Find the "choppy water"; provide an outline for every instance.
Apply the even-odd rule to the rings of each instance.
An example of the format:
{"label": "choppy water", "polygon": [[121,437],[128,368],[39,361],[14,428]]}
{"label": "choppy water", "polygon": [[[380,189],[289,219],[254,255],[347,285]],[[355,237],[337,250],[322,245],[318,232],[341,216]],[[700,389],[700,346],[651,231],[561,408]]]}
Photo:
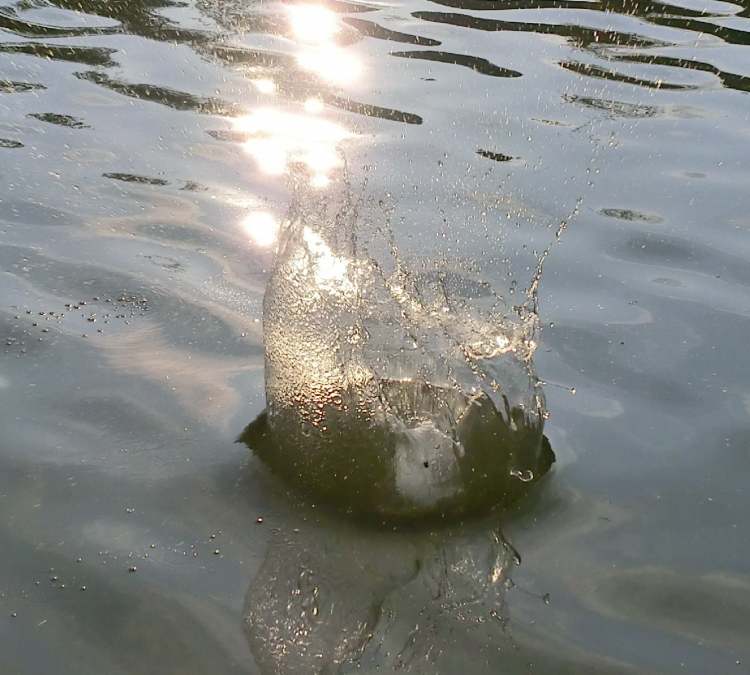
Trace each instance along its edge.
{"label": "choppy water", "polygon": [[[347,672],[750,673],[747,489],[750,407],[750,364],[743,351],[750,326],[750,160],[750,6],[731,3],[447,0],[390,4],[329,1],[325,12],[278,4],[195,2],[3,2],[0,8],[0,555],[0,673],[18,674]],[[388,234],[413,273],[474,307],[500,296],[505,317],[539,307],[534,360],[551,413],[545,429],[557,459],[554,469],[515,510],[444,528],[374,531],[301,504],[235,438],[265,408],[262,303],[277,234],[290,212],[317,214],[319,198],[343,191],[362,204],[367,226]],[[366,242],[372,251],[389,251],[388,237]]]}

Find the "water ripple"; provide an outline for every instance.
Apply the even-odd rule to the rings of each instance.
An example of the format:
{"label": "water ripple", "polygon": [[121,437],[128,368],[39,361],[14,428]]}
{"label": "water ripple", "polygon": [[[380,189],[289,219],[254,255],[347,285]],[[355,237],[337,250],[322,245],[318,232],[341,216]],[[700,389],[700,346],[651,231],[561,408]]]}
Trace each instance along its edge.
{"label": "water ripple", "polygon": [[482,74],[494,77],[512,78],[521,77],[522,73],[514,70],[498,66],[483,58],[440,51],[403,51],[389,53],[396,57],[416,59],[463,66]]}

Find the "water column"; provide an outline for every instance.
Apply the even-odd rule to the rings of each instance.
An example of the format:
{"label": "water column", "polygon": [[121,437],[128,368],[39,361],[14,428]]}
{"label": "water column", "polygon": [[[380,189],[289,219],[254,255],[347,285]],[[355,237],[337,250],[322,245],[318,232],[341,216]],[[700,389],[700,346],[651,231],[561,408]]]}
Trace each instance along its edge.
{"label": "water column", "polygon": [[[543,437],[544,400],[532,363],[537,316],[527,301],[516,306],[482,275],[482,265],[452,259],[433,230],[416,249],[403,246],[393,216],[408,201],[395,196],[398,177],[383,171],[389,161],[368,155],[368,135],[353,133],[320,115],[321,106],[310,98],[298,114],[264,108],[236,121],[237,130],[249,136],[245,147],[262,169],[285,176],[292,195],[292,205],[278,229],[259,219],[248,223],[249,234],[258,241],[274,242],[275,260],[265,293],[263,319],[267,409],[242,437],[269,466],[313,496],[361,513],[391,518],[465,513],[512,500],[549,468],[553,457]],[[332,38],[338,28],[334,15],[321,7],[290,6],[290,20],[303,45],[299,63],[338,81],[357,76],[357,64],[337,53]],[[445,222],[445,208],[421,208],[408,228]]]}

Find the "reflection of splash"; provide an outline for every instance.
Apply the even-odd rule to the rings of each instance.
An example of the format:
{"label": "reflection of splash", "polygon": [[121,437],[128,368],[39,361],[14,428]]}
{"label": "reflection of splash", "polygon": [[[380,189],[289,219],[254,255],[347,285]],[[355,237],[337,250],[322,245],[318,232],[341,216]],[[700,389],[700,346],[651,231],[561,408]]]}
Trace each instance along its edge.
{"label": "reflection of splash", "polygon": [[369,672],[455,672],[450,667],[452,645],[483,632],[492,644],[513,646],[506,629],[507,617],[504,595],[516,554],[504,540],[494,521],[456,531],[394,533],[315,516],[274,535],[262,566],[247,593],[244,624],[251,651],[262,673],[300,674],[360,671]]}

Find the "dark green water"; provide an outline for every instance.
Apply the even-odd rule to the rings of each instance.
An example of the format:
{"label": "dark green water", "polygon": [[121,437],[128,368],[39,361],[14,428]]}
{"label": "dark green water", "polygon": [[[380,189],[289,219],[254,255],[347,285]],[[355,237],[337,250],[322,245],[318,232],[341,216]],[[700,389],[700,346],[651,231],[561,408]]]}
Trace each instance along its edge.
{"label": "dark green water", "polygon": [[[603,2],[563,0],[445,0],[388,4],[329,1],[327,14],[259,3],[0,0],[0,674],[9,675],[268,673],[750,673],[750,494],[750,361],[745,354],[750,322],[750,6],[724,2]],[[550,247],[538,293],[541,329],[534,361],[551,411],[545,430],[558,460],[551,471],[515,509],[441,527],[374,530],[297,502],[235,438],[264,408],[261,302],[273,257],[267,245],[293,198],[285,174],[302,164],[316,190],[339,190],[337,146],[344,154],[353,190],[381,207],[404,258],[448,259],[461,274],[476,268],[511,299],[522,295],[545,248]]]}

